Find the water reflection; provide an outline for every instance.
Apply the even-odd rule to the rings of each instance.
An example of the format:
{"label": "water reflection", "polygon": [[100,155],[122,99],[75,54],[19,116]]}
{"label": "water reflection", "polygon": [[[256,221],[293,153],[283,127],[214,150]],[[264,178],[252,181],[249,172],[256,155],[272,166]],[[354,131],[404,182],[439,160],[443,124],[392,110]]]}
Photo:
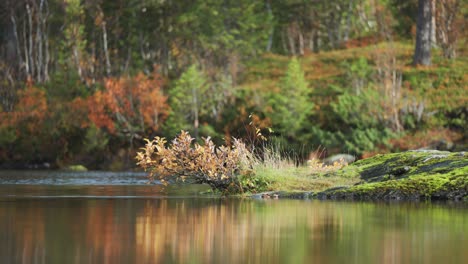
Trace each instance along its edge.
{"label": "water reflection", "polygon": [[0,201],[0,263],[326,263],[330,262],[343,263],[461,263],[468,258],[466,235],[468,224],[466,208],[421,204],[378,204],[280,200],[261,201],[226,199],[205,199],[201,198],[179,199],[4,199]]}

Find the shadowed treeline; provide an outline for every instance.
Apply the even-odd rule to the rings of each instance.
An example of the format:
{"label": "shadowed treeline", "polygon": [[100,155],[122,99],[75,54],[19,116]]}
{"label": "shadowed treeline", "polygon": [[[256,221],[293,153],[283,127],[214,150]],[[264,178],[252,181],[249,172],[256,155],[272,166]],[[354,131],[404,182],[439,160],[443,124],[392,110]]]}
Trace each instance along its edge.
{"label": "shadowed treeline", "polygon": [[363,1],[341,0],[317,1],[283,0],[279,1],[225,0],[182,1],[136,0],[2,0],[0,7],[0,169],[65,168],[78,163],[90,169],[121,171],[135,167],[135,154],[148,138],[159,136],[172,138],[182,130],[188,131],[198,140],[209,135],[217,145],[235,136],[258,148],[262,145],[254,136],[257,129],[270,138],[269,143],[280,148],[284,156],[295,156],[302,163],[313,150],[324,148],[323,157],[343,152],[364,158],[380,153],[422,148],[450,150],[464,150],[468,144],[467,51],[466,46],[468,5],[462,0],[419,1],[413,0]]}

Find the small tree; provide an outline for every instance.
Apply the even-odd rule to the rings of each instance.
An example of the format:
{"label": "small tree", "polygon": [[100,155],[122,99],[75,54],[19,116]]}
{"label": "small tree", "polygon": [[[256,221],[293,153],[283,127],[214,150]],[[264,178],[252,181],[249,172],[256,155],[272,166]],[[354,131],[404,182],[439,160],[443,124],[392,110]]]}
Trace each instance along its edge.
{"label": "small tree", "polygon": [[193,131],[196,139],[197,137],[198,139],[200,118],[207,106],[207,101],[204,97],[208,88],[206,78],[196,65],[191,65],[181,76],[169,93],[169,101],[173,111],[170,118],[176,123],[177,121],[184,120],[192,124]]}
{"label": "small tree", "polygon": [[313,107],[313,103],[311,102],[309,97],[310,91],[302,70],[298,60],[294,56],[289,63],[285,77],[281,81],[280,86],[280,90],[272,94],[270,102],[273,111],[270,115],[273,125],[276,129],[286,136],[295,136],[299,130],[303,127],[303,123]]}
{"label": "small tree", "polygon": [[[49,146],[54,142],[50,142],[50,133],[47,127],[47,120],[50,114],[47,100],[47,96],[44,90],[28,84],[27,87],[18,91],[18,99],[11,112],[4,112],[0,107],[0,152],[2,152],[2,148],[10,146],[13,147],[13,152],[16,156],[26,160],[35,160],[43,158],[55,149]],[[43,142],[49,142],[47,145]]]}

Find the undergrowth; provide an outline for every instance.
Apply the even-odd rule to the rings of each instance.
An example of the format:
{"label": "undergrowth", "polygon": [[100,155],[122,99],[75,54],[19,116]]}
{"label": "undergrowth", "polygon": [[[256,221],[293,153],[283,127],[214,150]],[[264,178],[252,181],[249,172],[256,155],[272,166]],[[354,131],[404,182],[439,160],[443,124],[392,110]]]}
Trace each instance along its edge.
{"label": "undergrowth", "polygon": [[183,131],[168,144],[165,138],[157,137],[153,140],[146,140],[147,144],[136,156],[137,164],[148,172],[151,180],[158,179],[165,184],[172,180],[189,182],[210,185],[214,191],[219,191],[224,195],[229,194],[252,193],[275,190],[290,191],[301,190],[320,191],[338,185],[349,185],[355,183],[356,179],[337,176],[330,176],[329,172],[335,171],[347,165],[341,161],[330,165],[326,165],[317,160],[311,160],[305,166],[300,164],[295,160],[282,156],[278,151],[271,148],[265,148],[261,154],[254,155],[252,151],[239,139],[231,139],[232,146],[216,146],[209,137],[203,139],[203,144],[193,143],[194,139],[188,132]]}

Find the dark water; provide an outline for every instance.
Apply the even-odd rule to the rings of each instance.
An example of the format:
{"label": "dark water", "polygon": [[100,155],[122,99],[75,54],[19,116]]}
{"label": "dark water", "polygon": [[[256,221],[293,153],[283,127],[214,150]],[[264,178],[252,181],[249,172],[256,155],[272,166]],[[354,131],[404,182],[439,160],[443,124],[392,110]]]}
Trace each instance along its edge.
{"label": "dark water", "polygon": [[[88,175],[88,185],[78,185],[79,180],[74,179],[69,185],[66,179],[59,179],[63,185],[37,184],[35,175],[24,176],[19,185],[6,173],[0,173],[0,182],[9,183],[0,185],[0,263],[448,263],[468,263],[468,209],[464,204],[393,203],[363,203],[279,200],[226,199],[201,196],[200,191],[207,190],[205,186],[178,186],[144,185],[144,177],[141,182],[122,184],[123,178],[142,177],[138,174],[104,174]],[[49,177],[64,178],[68,175],[51,173]],[[47,182],[47,175],[42,182]]]}

